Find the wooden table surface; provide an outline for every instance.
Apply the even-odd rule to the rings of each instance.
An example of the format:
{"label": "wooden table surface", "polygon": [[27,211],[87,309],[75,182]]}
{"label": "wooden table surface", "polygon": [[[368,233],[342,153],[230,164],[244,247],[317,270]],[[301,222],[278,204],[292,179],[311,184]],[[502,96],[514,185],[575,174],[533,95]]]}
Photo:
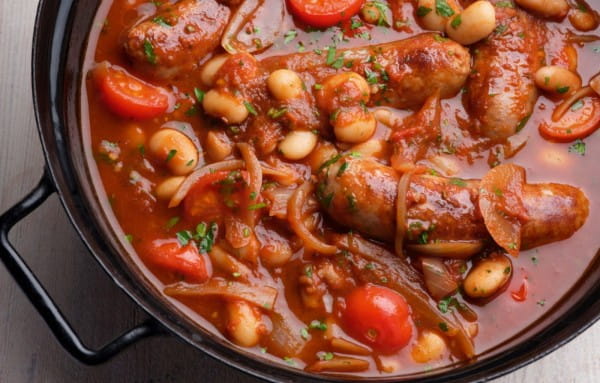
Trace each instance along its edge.
{"label": "wooden table surface", "polygon": [[[60,346],[4,268],[0,265],[0,382],[180,382],[184,381],[256,383],[256,380],[217,362],[173,338],[158,338],[145,340],[107,363],[96,367],[83,366],[72,359]],[[70,224],[57,198],[53,196],[13,231],[11,238],[85,341],[92,346],[100,345],[146,316],[106,276],[85,249]],[[10,1],[0,0],[0,140],[0,211],[4,211],[23,196],[34,186],[42,172],[43,158],[36,129],[32,104],[30,75],[31,39],[37,0]],[[537,362],[496,381],[500,383],[519,382],[600,382],[600,322],[566,346]]]}

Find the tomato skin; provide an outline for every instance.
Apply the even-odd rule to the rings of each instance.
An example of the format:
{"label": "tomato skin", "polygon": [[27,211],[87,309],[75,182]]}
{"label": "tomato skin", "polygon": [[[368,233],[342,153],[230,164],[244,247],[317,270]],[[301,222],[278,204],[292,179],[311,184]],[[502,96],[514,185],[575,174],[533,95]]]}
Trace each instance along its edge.
{"label": "tomato skin", "polygon": [[559,121],[542,122],[539,126],[539,131],[542,136],[547,139],[558,142],[571,142],[577,139],[585,138],[600,128],[600,97],[590,97],[585,99],[584,106],[573,112],[570,108]]}
{"label": "tomato skin", "polygon": [[209,279],[212,273],[210,265],[200,253],[193,242],[183,246],[175,239],[168,239],[166,240],[155,240],[151,242],[144,253],[150,263],[168,270],[180,273],[189,279],[190,282],[202,283]]}
{"label": "tomato skin", "polygon": [[365,0],[288,0],[288,5],[291,13],[305,23],[315,27],[321,27],[323,28],[333,26],[350,18],[359,12]]}
{"label": "tomato skin", "polygon": [[351,336],[371,346],[377,351],[388,354],[394,353],[407,345],[411,338],[413,330],[409,307],[405,299],[395,291],[385,287],[369,284],[356,288],[345,297],[346,307],[342,310],[341,317],[344,330]]}
{"label": "tomato skin", "polygon": [[122,117],[143,120],[153,118],[165,113],[169,106],[169,95],[165,89],[151,85],[133,76],[123,69],[104,62],[95,67],[93,74],[95,82],[101,94],[103,101],[112,112]]}

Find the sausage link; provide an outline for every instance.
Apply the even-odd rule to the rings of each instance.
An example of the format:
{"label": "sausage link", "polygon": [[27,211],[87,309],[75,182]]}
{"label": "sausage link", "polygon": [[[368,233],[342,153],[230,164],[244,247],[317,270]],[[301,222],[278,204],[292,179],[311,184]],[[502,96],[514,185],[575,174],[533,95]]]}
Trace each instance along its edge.
{"label": "sausage link", "polygon": [[185,74],[197,68],[199,61],[212,51],[219,45],[221,37],[230,15],[229,8],[218,3],[214,0],[183,0],[173,5],[162,6],[159,12],[150,19],[133,26],[129,31],[124,46],[126,52],[139,69],[150,75],[162,78],[171,78],[179,74]]}
{"label": "sausage link", "polygon": [[465,102],[467,110],[476,120],[475,129],[485,136],[497,140],[503,140],[516,133],[517,129],[521,128],[531,114],[538,95],[532,76],[540,66],[544,58],[543,43],[543,30],[539,22],[522,10],[506,7],[496,7],[497,26],[494,32],[484,41],[474,46],[474,54],[473,71],[468,81]]}
{"label": "sausage link", "polygon": [[[318,198],[330,217],[342,225],[361,232],[372,238],[390,242],[395,238],[397,185],[400,177],[394,170],[373,160],[345,156],[319,172]],[[466,240],[485,239],[489,236],[478,206],[479,180],[462,180],[429,175],[413,175],[407,193],[407,240],[416,240],[415,233],[427,231],[429,240]],[[530,218],[522,227],[522,249],[530,248],[568,238],[584,224],[589,212],[589,203],[583,192],[572,185],[550,184],[526,184],[523,193],[523,203]]]}
{"label": "sausage link", "polygon": [[269,73],[277,69],[288,69],[311,76],[315,83],[321,83],[325,78],[340,72],[353,71],[374,81],[375,93],[371,95],[370,104],[383,105],[399,108],[417,108],[438,89],[442,98],[452,97],[463,87],[470,71],[470,55],[467,49],[457,43],[433,33],[425,33],[414,37],[389,43],[336,51],[334,57],[325,49],[321,53],[309,52],[267,58],[261,61],[261,66]]}

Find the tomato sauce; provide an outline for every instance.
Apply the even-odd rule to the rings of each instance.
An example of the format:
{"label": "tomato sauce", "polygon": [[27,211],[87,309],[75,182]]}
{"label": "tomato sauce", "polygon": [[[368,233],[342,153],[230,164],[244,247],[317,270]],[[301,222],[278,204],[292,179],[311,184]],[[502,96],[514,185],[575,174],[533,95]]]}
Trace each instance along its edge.
{"label": "tomato sauce", "polygon": [[[318,373],[317,362],[351,358],[361,360],[348,362],[354,369],[333,372],[372,377],[427,371],[466,360],[462,350],[448,338],[439,358],[416,363],[414,349],[425,329],[445,336],[443,328],[429,328],[414,320],[408,324],[411,332],[409,344],[390,353],[362,337],[353,337],[341,318],[347,295],[365,281],[347,270],[344,252],[327,257],[306,247],[287,222],[267,213],[274,203],[266,196],[265,184],[275,180],[266,174],[258,196],[245,189],[248,174],[234,174],[230,184],[224,178],[208,183],[198,197],[199,211],[191,211],[189,199],[174,209],[157,196],[156,187],[173,174],[171,168],[152,156],[148,145],[152,135],[166,126],[184,134],[199,148],[206,148],[209,132],[224,132],[232,142],[249,142],[259,149],[258,157],[276,167],[284,162],[300,179],[288,187],[295,190],[302,181],[316,175],[309,160],[288,161],[277,150],[265,155],[269,141],[279,142],[284,134],[276,130],[272,136],[243,124],[227,124],[204,113],[200,100],[210,89],[200,81],[199,70],[212,56],[202,57],[195,72],[168,78],[148,75],[148,69],[135,65],[122,48],[130,29],[143,20],[156,17],[156,2],[132,1],[104,1],[98,11],[95,24],[90,33],[82,89],[82,122],[90,168],[98,191],[108,199],[108,215],[114,215],[116,227],[140,268],[159,290],[182,281],[192,285],[199,281],[150,257],[157,241],[178,240],[199,250],[186,261],[206,263],[208,279],[273,288],[277,294],[273,307],[252,307],[254,318],[260,317],[259,342],[244,348],[258,356]],[[480,356],[515,337],[550,311],[578,281],[600,248],[598,202],[600,195],[600,178],[595,173],[595,165],[600,162],[600,137],[598,133],[571,143],[555,143],[542,138],[537,127],[549,119],[559,100],[541,93],[531,115],[509,140],[523,147],[508,159],[502,153],[503,143],[493,142],[469,131],[472,117],[464,106],[464,93],[441,100],[440,140],[447,144],[441,152],[456,163],[459,171],[451,177],[463,179],[480,179],[494,166],[508,161],[525,168],[527,183],[559,183],[579,187],[589,199],[589,214],[584,225],[568,239],[521,251],[517,257],[511,257],[511,280],[492,299],[469,299],[459,292],[454,296],[476,314],[477,321],[469,321],[475,352]],[[278,61],[277,56],[323,50],[334,43],[337,50],[393,42],[425,32],[411,13],[399,28],[366,24],[357,15],[340,25],[321,30],[300,23],[286,9],[279,35],[272,46],[255,54],[256,59]],[[156,117],[132,119],[111,111],[93,76],[98,63],[106,61],[150,85],[168,90],[168,107]],[[219,295],[165,297],[180,311],[216,336],[236,342],[228,300]],[[241,253],[234,257],[235,266],[229,269],[208,256],[202,247],[214,236],[214,244],[248,243],[244,235],[231,239],[229,228],[254,219],[256,227],[249,227],[262,250],[258,261]],[[577,71],[584,85],[600,70],[600,39],[572,45],[577,57]],[[313,232],[347,234],[347,230],[307,201],[305,221]],[[561,22],[544,24],[550,38],[545,44],[547,55],[561,61],[551,48],[560,45],[575,32],[567,18]],[[314,288],[324,289],[320,303],[311,306],[306,296],[307,286],[318,271],[322,282]],[[250,119],[265,117],[253,113],[252,106],[266,112],[274,103],[258,95],[248,109]],[[331,343],[332,339],[348,341],[358,347],[356,354],[339,352]],[[373,138],[387,140],[394,128],[378,122]],[[398,120],[419,110],[384,105]],[[335,135],[325,121],[318,140],[335,142]],[[196,169],[213,162],[205,149],[199,151]],[[473,258],[460,265],[462,279],[473,266]],[[389,148],[374,155],[389,163]],[[317,67],[310,72],[317,78],[325,78]],[[241,222],[226,218],[234,210]],[[599,27],[584,34],[600,35]],[[239,267],[250,270],[249,275],[241,275]],[[260,25],[247,33],[260,34]],[[281,262],[277,256],[289,253],[289,257]],[[346,151],[351,145],[341,143],[338,147]],[[374,112],[379,106],[369,104],[368,111]],[[328,273],[343,277],[328,280]],[[393,244],[381,246],[393,252]],[[305,84],[310,89],[321,83]],[[235,153],[227,159],[241,159]],[[330,66],[321,72],[331,74]],[[389,25],[395,21],[388,13]],[[598,2],[589,4],[598,10]],[[245,233],[245,225],[237,233]]]}

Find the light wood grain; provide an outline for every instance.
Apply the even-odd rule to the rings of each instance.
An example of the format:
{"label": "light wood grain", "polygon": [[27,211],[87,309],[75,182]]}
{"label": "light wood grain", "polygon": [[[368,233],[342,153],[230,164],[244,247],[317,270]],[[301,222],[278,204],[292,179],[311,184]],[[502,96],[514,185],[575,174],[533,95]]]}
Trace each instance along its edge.
{"label": "light wood grain", "polygon": [[[95,367],[84,366],[71,359],[57,343],[45,325],[2,266],[0,266],[0,382],[180,382],[184,381],[221,382],[254,382],[257,381],[217,362],[172,338],[158,338],[144,341],[103,365]],[[144,317],[143,313],[131,303],[98,267],[79,240],[55,196],[13,230],[12,237],[18,248],[63,309],[71,322],[88,344],[98,346]],[[17,1],[1,0],[0,5],[0,171],[0,211],[4,211],[26,193],[36,182],[42,171],[43,161],[33,114],[30,86],[30,55],[32,28],[37,2],[29,0]],[[596,325],[573,342],[540,361],[496,381],[498,383],[535,382],[600,382],[600,323]]]}

